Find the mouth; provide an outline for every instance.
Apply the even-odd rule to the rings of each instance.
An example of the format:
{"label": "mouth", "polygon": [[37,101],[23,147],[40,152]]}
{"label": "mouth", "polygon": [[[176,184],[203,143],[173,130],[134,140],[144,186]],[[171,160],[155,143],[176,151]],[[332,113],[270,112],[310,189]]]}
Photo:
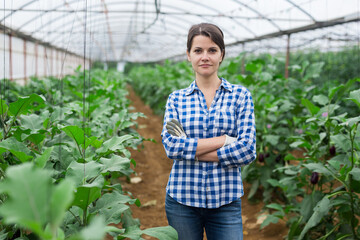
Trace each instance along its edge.
{"label": "mouth", "polygon": [[212,65],[207,64],[204,64],[200,65],[200,67],[210,67]]}

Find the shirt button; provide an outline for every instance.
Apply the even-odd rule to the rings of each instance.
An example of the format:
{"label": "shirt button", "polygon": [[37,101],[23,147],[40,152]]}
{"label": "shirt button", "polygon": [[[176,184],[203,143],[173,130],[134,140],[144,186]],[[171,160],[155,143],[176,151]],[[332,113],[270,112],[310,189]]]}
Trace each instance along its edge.
{"label": "shirt button", "polygon": [[208,187],[207,186],[206,191],[210,191],[210,187]]}
{"label": "shirt button", "polygon": [[206,127],[205,126],[204,131],[207,131],[208,128]]}

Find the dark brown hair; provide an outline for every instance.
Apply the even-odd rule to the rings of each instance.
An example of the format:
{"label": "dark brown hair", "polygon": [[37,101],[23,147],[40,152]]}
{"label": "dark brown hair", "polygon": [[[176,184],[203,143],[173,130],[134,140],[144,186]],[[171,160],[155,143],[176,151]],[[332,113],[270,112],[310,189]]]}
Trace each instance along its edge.
{"label": "dark brown hair", "polygon": [[188,35],[187,44],[187,51],[190,52],[192,46],[193,38],[200,35],[209,37],[215,44],[219,46],[220,49],[223,54],[222,58],[223,60],[225,55],[225,51],[224,36],[222,30],[217,26],[213,24],[207,23],[202,23],[194,25],[189,29]]}

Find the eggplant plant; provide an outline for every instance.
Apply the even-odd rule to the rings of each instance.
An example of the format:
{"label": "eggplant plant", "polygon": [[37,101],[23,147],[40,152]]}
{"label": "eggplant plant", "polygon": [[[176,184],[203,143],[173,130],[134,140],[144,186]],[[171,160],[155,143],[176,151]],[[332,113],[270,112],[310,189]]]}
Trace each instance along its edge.
{"label": "eggplant plant", "polygon": [[[93,71],[89,79],[84,78],[90,72],[82,72],[79,67],[75,75],[67,76],[63,79],[53,79],[49,80],[33,79],[29,86],[18,88],[17,101],[9,102],[2,98],[0,104],[1,123],[0,160],[0,239],[104,239],[106,233],[117,239],[129,238],[138,240],[144,234],[163,239],[177,239],[177,232],[169,226],[141,230],[139,220],[133,219],[130,208],[131,203],[140,206],[140,202],[122,189],[119,176],[130,177],[134,172],[131,165],[135,166],[136,162],[132,159],[128,148],[136,148],[144,140],[132,126],[136,126],[135,120],[144,114],[129,112],[129,102],[126,98],[126,81],[116,72]],[[21,92],[25,93],[30,91],[34,92],[27,96],[20,96]],[[86,82],[86,91],[78,91],[83,87]]]}

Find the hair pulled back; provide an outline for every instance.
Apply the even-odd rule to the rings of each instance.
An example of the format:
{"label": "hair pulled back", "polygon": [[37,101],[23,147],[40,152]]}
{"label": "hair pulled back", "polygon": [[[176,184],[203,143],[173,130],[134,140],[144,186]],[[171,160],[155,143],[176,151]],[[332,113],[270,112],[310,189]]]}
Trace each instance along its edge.
{"label": "hair pulled back", "polygon": [[202,23],[194,25],[189,29],[188,35],[187,44],[187,51],[190,52],[192,46],[193,38],[200,35],[204,36],[209,37],[215,44],[219,46],[220,49],[223,54],[222,58],[223,60],[225,55],[225,51],[224,36],[222,30],[217,26],[213,24],[209,23]]}

